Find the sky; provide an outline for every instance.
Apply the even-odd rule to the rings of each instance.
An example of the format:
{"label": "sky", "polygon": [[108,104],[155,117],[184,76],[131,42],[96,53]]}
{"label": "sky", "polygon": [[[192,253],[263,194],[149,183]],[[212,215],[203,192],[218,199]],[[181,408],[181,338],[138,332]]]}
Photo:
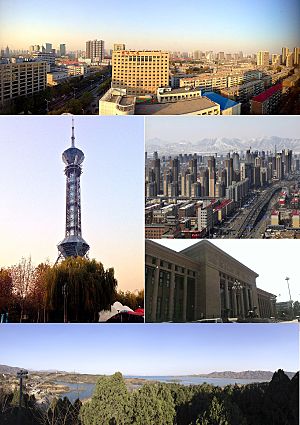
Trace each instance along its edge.
{"label": "sky", "polygon": [[275,136],[286,138],[300,138],[300,121],[298,117],[294,116],[265,116],[259,119],[254,116],[238,116],[240,117],[226,116],[211,117],[208,119],[203,119],[199,120],[199,117],[185,117],[183,121],[181,117],[172,116],[167,117],[145,117],[146,127],[145,131],[146,137],[146,142],[154,138],[158,138],[167,142],[174,142],[184,140],[192,142],[198,141],[204,138],[236,138],[245,139]]}
{"label": "sky", "polygon": [[[300,279],[299,256],[299,240],[292,239],[271,240],[249,239],[245,240],[241,239],[233,239],[223,240],[211,240],[209,241],[258,274],[260,275],[256,280],[257,287],[270,292],[276,295],[278,301],[289,301],[288,285],[284,278],[289,277],[289,282],[292,301],[300,300]],[[178,252],[198,242],[190,240],[154,240],[158,243]]]}
{"label": "sky", "polygon": [[300,4],[297,0],[221,0],[210,2],[202,0],[192,0],[185,2],[176,0],[154,1],[129,0],[125,2],[118,1],[88,0],[83,3],[78,0],[72,0],[44,2],[42,8],[39,0],[0,0],[0,36],[2,47],[8,45],[12,48],[23,48],[27,49],[29,45],[49,42],[54,44],[67,43],[67,49],[85,49],[85,41],[92,39],[104,39],[107,48],[111,48],[113,43],[120,42],[132,49],[157,49],[190,51],[195,49],[234,52],[241,50],[245,53],[253,53],[259,50],[267,50],[278,54],[283,46],[292,48],[299,44],[299,28]]}
{"label": "sky", "polygon": [[13,325],[8,324],[0,326],[0,337],[2,348],[0,358],[0,363],[35,370],[53,370],[74,371],[83,373],[110,374],[119,371],[126,375],[172,375],[206,373],[217,371],[269,370],[274,371],[281,368],[287,371],[296,371],[299,367],[299,327],[295,324],[275,324],[213,325],[179,324],[83,325],[76,324],[60,325]]}
{"label": "sky", "polygon": [[[120,289],[135,290],[144,286],[144,231],[143,227],[144,135],[143,118],[107,117],[75,116],[75,145],[84,151],[85,157],[81,179],[82,236],[90,246],[89,256],[102,262],[105,268],[114,267]],[[71,145],[71,116],[0,116],[1,139],[0,144],[1,159],[0,174],[0,266],[10,266],[19,262],[22,258],[31,256],[34,266],[49,258],[51,264],[56,261],[58,252],[56,246],[64,238],[65,228],[65,183],[64,166],[61,156],[63,151]]]}

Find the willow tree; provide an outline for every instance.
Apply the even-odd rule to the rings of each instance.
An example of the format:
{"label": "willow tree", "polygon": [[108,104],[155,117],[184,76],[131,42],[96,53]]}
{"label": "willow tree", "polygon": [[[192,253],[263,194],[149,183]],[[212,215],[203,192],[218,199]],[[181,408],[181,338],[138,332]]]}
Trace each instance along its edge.
{"label": "willow tree", "polygon": [[116,295],[117,282],[114,276],[114,269],[104,270],[102,263],[92,260],[79,257],[75,258],[70,257],[49,269],[45,275],[46,285],[45,303],[48,311],[50,321],[59,322],[63,321],[84,322],[89,322],[98,321],[98,313],[102,310],[110,307]]}

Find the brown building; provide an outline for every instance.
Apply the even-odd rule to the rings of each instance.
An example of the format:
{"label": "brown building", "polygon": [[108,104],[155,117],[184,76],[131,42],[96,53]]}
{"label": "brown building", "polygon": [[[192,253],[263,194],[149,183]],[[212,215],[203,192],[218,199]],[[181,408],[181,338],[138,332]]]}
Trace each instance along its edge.
{"label": "brown building", "polygon": [[269,114],[276,113],[276,109],[280,101],[282,94],[282,83],[278,83],[277,85],[271,87],[265,91],[254,97],[250,100],[251,106],[251,113],[260,115],[261,114],[266,115],[264,114]]}
{"label": "brown building", "polygon": [[146,299],[146,322],[164,322],[168,321],[179,322],[193,321],[205,318],[244,318],[253,312],[259,316],[267,318],[275,315],[274,305],[276,297],[268,292],[260,290],[256,287],[256,279],[259,275],[208,241],[203,240],[180,252],[176,252],[152,241],[146,239],[146,275],[145,279]]}

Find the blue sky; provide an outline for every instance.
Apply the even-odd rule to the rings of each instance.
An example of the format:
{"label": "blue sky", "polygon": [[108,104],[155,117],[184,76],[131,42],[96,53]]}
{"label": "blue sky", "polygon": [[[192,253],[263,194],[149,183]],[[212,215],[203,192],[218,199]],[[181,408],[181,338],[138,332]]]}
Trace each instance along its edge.
{"label": "blue sky", "polygon": [[[291,277],[289,282],[292,300],[300,300],[300,290],[299,283],[300,279],[299,258],[299,240],[291,239],[274,240],[251,239],[213,239],[209,241],[255,272],[260,276],[256,280],[257,287],[270,292],[277,296],[278,301],[289,301],[289,295],[287,283],[284,278]],[[187,240],[164,240],[162,239],[153,241],[176,251],[180,251],[198,242],[197,241]]]}
{"label": "blue sky", "polygon": [[300,8],[298,0],[219,0],[211,2],[195,0],[184,2],[176,0],[150,1],[129,0],[125,2],[114,0],[108,2],[103,0],[82,2],[78,0],[72,0],[44,2],[42,8],[39,0],[1,0],[0,5],[1,27],[1,38],[4,45],[8,44],[13,48],[27,48],[31,44],[50,42],[54,44],[65,42],[70,49],[84,49],[86,40],[98,38],[105,40],[107,49],[115,42],[123,42],[131,49],[149,49],[192,50],[196,49],[205,50],[237,51],[242,50],[247,53],[265,50],[278,53],[282,46],[294,47],[299,41],[299,14]]}
{"label": "blue sky", "polygon": [[205,119],[199,120],[198,117],[185,117],[183,121],[181,117],[172,116],[167,117],[145,117],[146,126],[145,127],[146,141],[155,138],[159,138],[164,141],[176,142],[183,140],[195,142],[207,137],[210,138],[216,138],[221,137],[247,139],[274,136],[286,138],[300,138],[300,119],[296,116],[265,116],[259,119],[254,116],[241,116],[237,117],[231,116],[211,117],[207,120]]}
{"label": "blue sky", "polygon": [[287,371],[296,371],[299,367],[299,326],[291,324],[206,325],[174,324],[123,325],[33,325],[0,325],[1,356],[0,364],[23,367],[36,370],[52,369],[88,373],[109,374],[120,370],[123,374],[148,375],[188,374],[228,370],[238,371],[247,370],[274,370],[281,368]]}
{"label": "blue sky", "polygon": [[[143,287],[144,261],[143,207],[144,153],[144,133],[143,118],[139,118],[75,116],[75,129],[76,145],[84,151],[85,157],[81,179],[82,211],[82,233],[84,238],[90,245],[90,258],[95,258],[103,263],[106,268],[114,266],[120,289],[135,289]],[[1,133],[0,150],[2,159],[0,170],[1,197],[0,202],[0,267],[16,264],[21,258],[31,255],[34,265],[49,258],[52,263],[57,259],[57,244],[64,238],[65,216],[65,184],[64,165],[61,158],[62,152],[70,146],[71,128],[71,116],[48,116],[28,117],[1,116],[0,121]]]}

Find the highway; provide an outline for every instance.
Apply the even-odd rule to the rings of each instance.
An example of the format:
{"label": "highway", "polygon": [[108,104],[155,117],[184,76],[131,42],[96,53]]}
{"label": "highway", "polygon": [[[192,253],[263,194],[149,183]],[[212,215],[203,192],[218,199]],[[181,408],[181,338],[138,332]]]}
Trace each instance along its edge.
{"label": "highway", "polygon": [[257,233],[257,222],[264,208],[267,207],[276,193],[281,190],[282,186],[282,181],[280,184],[278,183],[269,188],[265,189],[264,191],[258,192],[253,196],[248,206],[240,209],[240,213],[235,214],[220,230],[220,234],[221,234],[223,238],[242,238],[261,237]]}

